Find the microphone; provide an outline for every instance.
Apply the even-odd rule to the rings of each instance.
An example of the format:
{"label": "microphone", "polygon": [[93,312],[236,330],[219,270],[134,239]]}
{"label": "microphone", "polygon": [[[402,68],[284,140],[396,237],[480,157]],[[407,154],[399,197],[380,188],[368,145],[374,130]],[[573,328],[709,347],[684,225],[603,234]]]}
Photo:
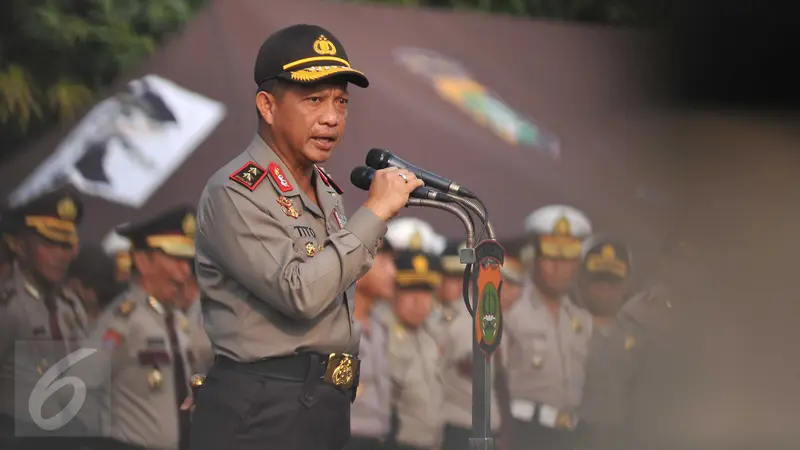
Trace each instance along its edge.
{"label": "microphone", "polygon": [[407,170],[411,172],[424,181],[425,185],[440,191],[449,193],[453,195],[471,198],[477,198],[476,195],[467,189],[445,178],[417,167],[392,154],[389,150],[373,148],[368,153],[366,159],[366,165],[374,169],[378,170],[389,167],[395,167]]}
{"label": "microphone", "polygon": [[[376,170],[369,167],[363,166],[358,166],[351,173],[350,179],[352,184],[362,190],[369,190],[371,184],[373,180]],[[422,199],[433,200],[443,202],[451,202],[452,200],[447,197],[447,195],[434,189],[423,186],[415,189],[410,193],[410,197]]]}

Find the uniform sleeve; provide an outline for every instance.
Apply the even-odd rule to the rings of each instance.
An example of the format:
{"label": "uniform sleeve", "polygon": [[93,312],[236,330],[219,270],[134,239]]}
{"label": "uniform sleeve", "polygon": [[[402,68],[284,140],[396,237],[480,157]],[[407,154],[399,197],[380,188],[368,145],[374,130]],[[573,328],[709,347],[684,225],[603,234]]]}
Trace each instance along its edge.
{"label": "uniform sleeve", "polygon": [[107,311],[101,316],[94,329],[84,341],[83,347],[96,350],[92,357],[86,359],[87,363],[74,366],[73,373],[81,378],[89,389],[103,389],[108,388],[115,375],[115,369],[120,368],[119,359],[124,357],[124,349],[130,333],[129,318],[116,316],[113,311]]}
{"label": "uniform sleeve", "polygon": [[285,226],[243,194],[229,187],[209,188],[205,202],[201,202],[196,245],[208,252],[221,269],[250,291],[253,295],[289,317],[301,319],[314,319],[342,293],[370,268],[379,240],[386,232],[386,224],[369,209],[362,207],[349,220],[343,229],[329,236],[324,250],[307,259],[295,251],[293,240]]}
{"label": "uniform sleeve", "polygon": [[16,319],[10,310],[9,306],[7,305],[0,305],[0,360],[3,360],[5,355],[9,352],[13,351],[14,344],[17,326],[17,321]]}

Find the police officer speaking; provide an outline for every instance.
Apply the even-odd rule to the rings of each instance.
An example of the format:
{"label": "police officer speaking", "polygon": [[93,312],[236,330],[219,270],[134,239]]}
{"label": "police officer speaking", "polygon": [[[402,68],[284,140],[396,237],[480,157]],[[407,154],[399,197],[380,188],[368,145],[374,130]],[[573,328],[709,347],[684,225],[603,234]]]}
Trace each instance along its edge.
{"label": "police officer speaking", "polygon": [[409,193],[424,183],[405,169],[385,169],[377,172],[365,203],[347,221],[339,187],[319,164],[325,162],[342,138],[348,113],[348,83],[367,88],[367,76],[352,67],[342,43],[324,28],[310,25],[295,25],[276,32],[263,43],[256,60],[254,74],[258,88],[255,98],[259,119],[259,131],[247,148],[210,178],[199,200],[196,262],[205,327],[217,357],[196,397],[191,440],[192,450],[247,449],[341,449],[350,437],[350,408],[358,383],[360,326],[353,320],[354,282],[369,269],[388,220],[407,203]]}

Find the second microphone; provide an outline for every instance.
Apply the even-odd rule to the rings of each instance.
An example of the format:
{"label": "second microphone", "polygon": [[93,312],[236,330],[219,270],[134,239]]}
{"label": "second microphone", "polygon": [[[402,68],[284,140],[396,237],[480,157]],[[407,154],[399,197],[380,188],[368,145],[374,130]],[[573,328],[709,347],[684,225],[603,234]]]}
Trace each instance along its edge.
{"label": "second microphone", "polygon": [[[358,166],[351,173],[350,180],[353,185],[358,188],[366,191],[369,190],[376,171],[370,167],[364,166]],[[410,194],[411,197],[446,202],[452,202],[444,193],[428,187],[423,186],[415,189]]]}

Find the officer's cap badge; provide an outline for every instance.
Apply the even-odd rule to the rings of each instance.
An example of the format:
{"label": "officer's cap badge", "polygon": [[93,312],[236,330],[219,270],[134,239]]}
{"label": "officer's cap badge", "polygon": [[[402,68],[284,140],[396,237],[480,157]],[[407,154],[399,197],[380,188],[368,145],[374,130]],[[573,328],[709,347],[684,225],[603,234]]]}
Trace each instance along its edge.
{"label": "officer's cap badge", "polygon": [[313,48],[316,53],[322,55],[328,55],[332,56],[336,55],[337,51],[336,46],[328,38],[321,34],[313,43]]}
{"label": "officer's cap badge", "polygon": [[76,220],[77,216],[77,207],[71,197],[65,197],[59,201],[56,206],[58,215],[60,219],[71,222]]}

